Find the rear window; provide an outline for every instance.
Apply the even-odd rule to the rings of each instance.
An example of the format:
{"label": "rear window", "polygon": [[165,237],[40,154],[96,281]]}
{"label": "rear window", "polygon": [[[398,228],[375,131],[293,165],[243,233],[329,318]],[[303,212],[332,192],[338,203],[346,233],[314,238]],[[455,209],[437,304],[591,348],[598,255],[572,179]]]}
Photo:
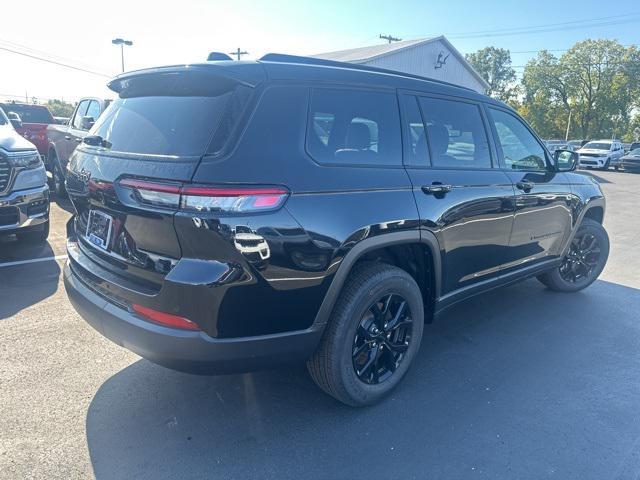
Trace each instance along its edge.
{"label": "rear window", "polygon": [[32,123],[51,124],[55,123],[53,117],[47,108],[43,106],[20,104],[4,104],[2,107],[8,115],[9,112],[14,112],[19,115],[23,123]]}
{"label": "rear window", "polygon": [[335,164],[400,165],[402,160],[402,154],[399,115],[396,95],[393,93],[347,89],[318,88],[313,90],[307,136],[307,152],[319,163]]}
{"label": "rear window", "polygon": [[98,119],[91,133],[102,137],[108,144],[110,149],[115,152],[169,156],[198,156],[203,155],[223,117],[229,99],[233,94],[232,90],[216,96],[148,96],[120,98],[113,102]]}

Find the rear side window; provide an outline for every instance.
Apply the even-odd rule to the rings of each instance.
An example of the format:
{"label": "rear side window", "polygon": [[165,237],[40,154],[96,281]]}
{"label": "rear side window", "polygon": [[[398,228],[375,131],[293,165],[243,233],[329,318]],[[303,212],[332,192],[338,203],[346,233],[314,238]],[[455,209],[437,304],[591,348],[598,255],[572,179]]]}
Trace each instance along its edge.
{"label": "rear side window", "polygon": [[217,96],[147,96],[120,98],[114,101],[97,120],[92,133],[100,136],[107,142],[111,151],[138,154],[147,154],[169,156],[199,156],[204,154],[222,118],[228,101],[234,91],[228,91]]}
{"label": "rear side window", "polygon": [[419,107],[418,100],[415,96],[403,95],[402,100],[404,108],[405,136],[406,137],[404,155],[404,160],[405,164],[413,166],[430,166],[428,147],[425,128]]}
{"label": "rear side window", "polygon": [[420,103],[426,127],[432,163],[436,167],[459,168],[492,168],[487,135],[478,105],[464,102],[425,97],[420,97]]}
{"label": "rear side window", "polygon": [[400,165],[402,156],[399,114],[396,95],[392,93],[347,89],[322,89],[312,89],[309,124],[307,134],[307,151],[318,163],[333,164]]}

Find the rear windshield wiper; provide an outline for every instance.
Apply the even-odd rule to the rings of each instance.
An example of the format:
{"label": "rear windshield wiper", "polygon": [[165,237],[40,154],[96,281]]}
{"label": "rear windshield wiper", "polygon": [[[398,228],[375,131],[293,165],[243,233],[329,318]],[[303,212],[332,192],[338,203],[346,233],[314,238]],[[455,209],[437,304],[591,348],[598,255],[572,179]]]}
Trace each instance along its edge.
{"label": "rear windshield wiper", "polygon": [[103,139],[101,136],[97,135],[89,135],[84,138],[83,142],[88,145],[101,147],[104,148],[111,148],[112,144],[109,142]]}

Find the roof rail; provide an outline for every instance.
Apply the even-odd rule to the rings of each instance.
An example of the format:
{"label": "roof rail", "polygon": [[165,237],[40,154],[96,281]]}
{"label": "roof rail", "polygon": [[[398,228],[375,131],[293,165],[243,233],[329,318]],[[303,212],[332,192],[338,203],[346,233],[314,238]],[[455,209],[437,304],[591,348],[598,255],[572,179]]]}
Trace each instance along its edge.
{"label": "roof rail", "polygon": [[284,54],[272,53],[268,53],[259,59],[259,61],[282,63],[288,63],[308,65],[325,66],[353,69],[367,72],[388,74],[431,82],[463,89],[474,92],[471,88],[423,76],[392,70],[352,63],[321,59],[317,58]]}

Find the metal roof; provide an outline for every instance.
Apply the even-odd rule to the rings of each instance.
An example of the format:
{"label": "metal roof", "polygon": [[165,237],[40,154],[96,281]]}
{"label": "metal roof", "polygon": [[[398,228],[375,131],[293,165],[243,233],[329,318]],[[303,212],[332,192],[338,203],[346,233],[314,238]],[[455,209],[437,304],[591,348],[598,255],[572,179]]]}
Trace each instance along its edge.
{"label": "metal roof", "polygon": [[328,60],[355,63],[364,63],[382,57],[396,53],[402,50],[434,42],[442,42],[453,54],[487,90],[490,86],[465,58],[449,41],[446,37],[441,35],[441,36],[402,41],[391,43],[371,46],[310,55],[310,57]]}
{"label": "metal roof", "polygon": [[316,58],[346,62],[351,62],[355,63],[370,60],[386,54],[412,46],[429,42],[440,37],[434,37],[432,38],[425,38],[412,40],[408,40],[391,43],[370,46],[311,55],[310,56]]}

